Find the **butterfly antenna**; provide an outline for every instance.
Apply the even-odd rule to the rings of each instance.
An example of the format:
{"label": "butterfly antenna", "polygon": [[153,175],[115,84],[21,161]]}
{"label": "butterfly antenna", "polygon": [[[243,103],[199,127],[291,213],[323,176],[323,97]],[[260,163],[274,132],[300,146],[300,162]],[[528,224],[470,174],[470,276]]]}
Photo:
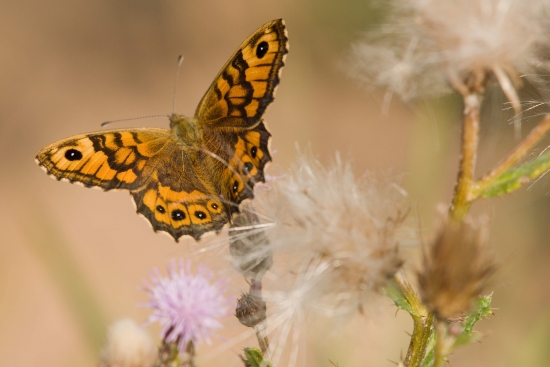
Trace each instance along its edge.
{"label": "butterfly antenna", "polygon": [[102,127],[113,123],[127,121],[131,121],[144,119],[157,118],[168,118],[171,116],[165,115],[151,115],[153,116],[148,116],[132,118],[115,120],[108,121],[101,123],[101,125]]}
{"label": "butterfly antenna", "polygon": [[177,113],[176,112],[176,103],[177,91],[179,76],[181,65],[183,61],[184,58],[183,55],[179,55],[178,59],[175,84],[174,90],[173,101],[173,114]]}

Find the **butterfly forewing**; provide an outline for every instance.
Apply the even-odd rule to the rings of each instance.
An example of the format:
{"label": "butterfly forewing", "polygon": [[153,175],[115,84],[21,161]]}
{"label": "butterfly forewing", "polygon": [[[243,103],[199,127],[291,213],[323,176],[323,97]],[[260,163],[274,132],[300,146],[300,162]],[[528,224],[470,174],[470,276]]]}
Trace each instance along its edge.
{"label": "butterfly forewing", "polygon": [[195,115],[205,125],[223,127],[251,128],[259,123],[266,108],[273,101],[275,89],[279,82],[279,73],[284,64],[284,59],[288,49],[288,41],[283,20],[279,19],[266,24],[258,29],[249,37],[241,45],[219,73],[202,99],[197,108]]}
{"label": "butterfly forewing", "polygon": [[65,179],[71,182],[79,182],[88,187],[97,186],[105,190],[119,189],[134,190],[139,188],[149,178],[153,171],[151,158],[161,156],[170,145],[174,143],[169,130],[148,128],[141,129],[123,129],[83,134],[67,138],[52,144],[44,148],[37,154],[36,159],[39,165],[43,166],[49,174],[60,180]]}

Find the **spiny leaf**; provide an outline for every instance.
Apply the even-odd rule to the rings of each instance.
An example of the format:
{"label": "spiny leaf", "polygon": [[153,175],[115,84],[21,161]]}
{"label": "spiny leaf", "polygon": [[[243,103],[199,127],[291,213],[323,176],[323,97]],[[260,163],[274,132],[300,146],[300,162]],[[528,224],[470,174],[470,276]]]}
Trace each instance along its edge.
{"label": "spiny leaf", "polygon": [[[456,339],[454,343],[454,348],[472,343],[478,341],[481,335],[473,330],[474,325],[480,320],[492,314],[490,306],[491,300],[491,296],[483,296],[478,298],[474,307],[473,311],[466,315],[461,323],[462,330],[460,334]],[[432,331],[426,350],[426,354],[421,365],[423,367],[429,367],[433,366],[435,354],[435,331]]]}
{"label": "spiny leaf", "polygon": [[266,361],[264,363],[264,358],[262,353],[259,349],[255,348],[244,348],[244,352],[245,356],[244,360],[247,362],[247,366],[254,367],[273,367],[270,363]]}
{"label": "spiny leaf", "polygon": [[409,313],[414,317],[422,317],[423,315],[418,312],[409,301],[403,291],[401,287],[393,280],[383,290],[384,294],[393,300],[396,306],[401,309]]}
{"label": "spiny leaf", "polygon": [[490,307],[492,296],[482,296],[477,300],[473,311],[469,313],[461,323],[462,331],[455,341],[455,347],[458,346],[469,344],[478,340],[479,340],[480,336],[478,332],[473,331],[474,325],[480,320],[492,314],[492,311]]}
{"label": "spiny leaf", "polygon": [[494,180],[480,195],[480,197],[485,198],[500,196],[514,191],[531,180],[540,176],[550,169],[550,152],[547,152],[528,162],[508,170]]}

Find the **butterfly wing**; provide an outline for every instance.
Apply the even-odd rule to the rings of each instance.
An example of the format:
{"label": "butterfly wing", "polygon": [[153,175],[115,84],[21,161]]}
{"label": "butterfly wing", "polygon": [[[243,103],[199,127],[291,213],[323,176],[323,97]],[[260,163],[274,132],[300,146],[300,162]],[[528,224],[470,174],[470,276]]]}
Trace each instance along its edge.
{"label": "butterfly wing", "polygon": [[148,129],[111,130],[73,136],[54,143],[41,150],[36,157],[38,164],[45,168],[48,173],[59,180],[63,179],[89,187],[97,186],[105,190],[120,189],[129,190],[135,202],[137,211],[149,220],[154,230],[167,232],[177,241],[182,235],[190,235],[197,239],[205,232],[213,230],[219,231],[228,220],[228,209],[221,201],[214,187],[206,181],[200,179],[195,168],[197,160],[196,152],[185,150],[167,129]]}
{"label": "butterfly wing", "polygon": [[232,132],[212,129],[207,136],[208,138],[205,142],[206,149],[217,159],[212,161],[219,167],[207,168],[220,170],[221,174],[217,176],[219,181],[215,185],[221,189],[220,196],[230,201],[230,211],[236,211],[240,202],[245,199],[254,197],[252,189],[256,182],[265,182],[264,168],[271,159],[268,146],[270,135],[262,121],[252,129],[242,129]]}
{"label": "butterfly wing", "polygon": [[244,41],[218,74],[196,109],[195,116],[204,125],[208,126],[242,128],[252,128],[258,124],[268,105],[273,101],[275,90],[280,80],[279,74],[284,64],[285,56],[288,52],[288,41],[284,21],[280,19],[265,24]]}
{"label": "butterfly wing", "polygon": [[160,160],[151,178],[143,188],[131,192],[136,204],[137,212],[145,216],[151,223],[155,231],[167,231],[177,242],[182,235],[190,235],[197,240],[206,232],[214,230],[218,233],[228,221],[228,208],[222,201],[215,186],[211,182],[198,168],[207,158],[203,157],[201,152],[184,148],[176,144],[171,151],[166,153],[168,158]]}
{"label": "butterfly wing", "polygon": [[154,163],[151,159],[165,152],[173,144],[170,131],[163,129],[143,128],[145,129],[126,129],[110,130],[72,136],[49,145],[42,149],[36,156],[37,163],[45,169],[47,173],[59,180],[67,180],[72,183],[80,183],[87,187],[99,187],[105,190],[119,189],[134,190],[140,188],[147,181],[154,171]]}

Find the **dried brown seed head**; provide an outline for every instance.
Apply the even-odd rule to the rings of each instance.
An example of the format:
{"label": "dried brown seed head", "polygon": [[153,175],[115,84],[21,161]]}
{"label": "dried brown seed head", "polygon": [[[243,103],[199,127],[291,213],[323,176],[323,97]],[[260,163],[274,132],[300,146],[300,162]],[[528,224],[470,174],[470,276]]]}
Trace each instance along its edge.
{"label": "dried brown seed head", "polygon": [[423,268],[418,274],[418,279],[423,301],[436,316],[441,319],[448,319],[469,311],[473,302],[485,289],[489,279],[495,270],[494,259],[489,254],[487,248],[487,220],[474,220],[468,218],[462,222],[446,221],[439,231],[435,238],[425,251],[423,261]]}

